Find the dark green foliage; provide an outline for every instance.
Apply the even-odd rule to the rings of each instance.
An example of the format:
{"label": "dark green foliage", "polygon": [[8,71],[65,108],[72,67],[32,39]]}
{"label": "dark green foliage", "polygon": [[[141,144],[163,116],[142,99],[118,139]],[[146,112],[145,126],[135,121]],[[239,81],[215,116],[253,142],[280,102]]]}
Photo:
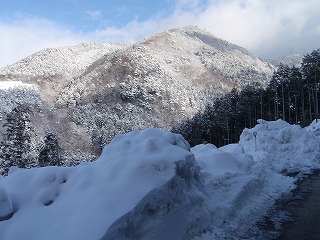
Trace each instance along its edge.
{"label": "dark green foliage", "polygon": [[181,133],[192,145],[209,142],[219,146],[239,141],[239,136],[244,128],[255,126],[257,119],[273,120],[282,119],[292,124],[299,124],[303,126],[310,124],[312,120],[319,118],[319,100],[318,96],[320,84],[320,49],[308,54],[304,57],[300,68],[287,66],[281,64],[275,72],[267,87],[263,88],[258,85],[250,85],[246,86],[240,91],[234,89],[223,97],[216,99],[210,104],[206,108],[202,113],[198,113],[195,117],[186,121],[179,126],[175,126],[172,131],[177,133]]}
{"label": "dark green foliage", "polygon": [[59,166],[61,163],[60,148],[58,142],[59,139],[57,135],[50,131],[47,131],[44,138],[44,145],[40,151],[39,155],[39,159],[38,159],[40,168],[41,167],[48,166]]}
{"label": "dark green foliage", "polygon": [[301,69],[305,84],[307,88],[309,109],[308,107],[308,109],[310,118],[314,118],[318,119],[319,117],[318,100],[318,96],[320,80],[320,49],[316,50],[314,50],[311,54],[307,54],[304,58],[303,60]]}
{"label": "dark green foliage", "polygon": [[28,153],[30,149],[30,137],[29,116],[27,107],[23,105],[17,105],[11,112],[7,114],[3,126],[6,130],[4,134],[4,141],[0,145],[1,152],[0,153],[1,164],[2,170],[2,174],[6,174],[10,166],[17,166],[21,168],[26,168],[29,164]]}

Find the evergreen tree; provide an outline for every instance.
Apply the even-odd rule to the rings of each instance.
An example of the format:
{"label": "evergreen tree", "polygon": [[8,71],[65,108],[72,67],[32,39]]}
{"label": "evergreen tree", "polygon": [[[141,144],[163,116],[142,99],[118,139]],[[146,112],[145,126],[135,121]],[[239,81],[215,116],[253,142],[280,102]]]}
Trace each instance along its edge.
{"label": "evergreen tree", "polygon": [[316,50],[314,50],[311,54],[307,54],[303,59],[301,68],[303,77],[308,90],[308,98],[309,108],[310,120],[311,122],[313,117],[314,118],[318,119],[319,117],[318,101],[318,96],[320,80],[320,49]]}
{"label": "evergreen tree", "polygon": [[[280,64],[280,65],[277,70],[274,74],[272,78],[271,83],[272,87],[275,92],[275,96],[276,96],[275,100],[276,108],[276,114],[277,118],[281,117],[284,120],[288,120],[288,117],[286,113],[288,112],[287,109],[289,108],[288,97],[288,90],[289,92],[288,85],[287,85],[290,79],[291,72],[290,68],[286,65]],[[280,104],[280,109],[279,107]]]}
{"label": "evergreen tree", "polygon": [[30,135],[29,116],[27,107],[23,105],[19,105],[6,115],[5,122],[3,126],[6,130],[4,134],[4,141],[1,142],[0,146],[1,152],[0,156],[2,169],[2,173],[7,173],[10,166],[17,166],[21,168],[24,168],[28,166],[28,153],[30,149]]}
{"label": "evergreen tree", "polygon": [[288,93],[290,101],[289,106],[293,106],[289,109],[289,115],[291,110],[292,111],[291,115],[291,119],[289,119],[290,124],[291,123],[296,123],[294,124],[302,123],[303,127],[305,124],[305,115],[304,92],[304,88],[302,78],[302,76],[299,68],[293,66],[290,70],[290,76],[289,80],[287,84],[289,89],[290,89]]}
{"label": "evergreen tree", "polygon": [[57,166],[61,164],[60,148],[58,142],[59,139],[57,135],[50,131],[47,131],[44,138],[44,145],[41,150],[39,154],[39,159],[38,159],[40,168],[41,167],[48,166]]}

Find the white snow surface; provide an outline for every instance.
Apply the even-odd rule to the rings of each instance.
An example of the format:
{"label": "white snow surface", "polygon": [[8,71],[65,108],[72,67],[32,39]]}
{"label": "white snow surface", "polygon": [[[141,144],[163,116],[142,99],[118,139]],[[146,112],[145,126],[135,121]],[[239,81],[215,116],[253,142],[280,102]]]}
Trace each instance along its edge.
{"label": "white snow surface", "polygon": [[4,218],[11,214],[13,212],[12,203],[10,198],[7,193],[5,189],[0,185],[0,219]]}
{"label": "white snow surface", "polygon": [[22,83],[24,82],[18,81],[0,81],[0,90],[7,90],[16,88],[33,89],[37,89],[37,86],[34,84]]}
{"label": "white snow surface", "polygon": [[41,75],[45,76],[56,75],[61,75],[69,77],[76,76],[80,74],[91,64],[106,54],[113,52],[126,47],[133,43],[108,43],[98,44],[87,42],[75,46],[55,48],[49,48],[36,53],[13,64],[0,69],[0,75],[12,75],[33,76],[37,76]]}
{"label": "white snow surface", "polygon": [[[298,125],[291,125],[282,120],[272,121],[268,122],[260,119],[258,125],[251,129],[244,129],[244,130],[240,137],[240,143],[244,148],[246,153],[253,155],[255,160],[267,168],[270,168],[279,172],[289,172],[307,170],[311,168],[319,168],[320,166],[319,154],[320,144],[319,139],[309,130],[319,126],[314,122],[307,128],[303,129]],[[255,141],[254,132],[256,132],[256,152],[255,149]]]}
{"label": "white snow surface", "polygon": [[320,119],[315,119],[310,125],[304,128],[306,130],[310,132],[311,132],[317,136],[320,136]]}
{"label": "white snow surface", "polygon": [[210,144],[202,144],[192,148],[191,151],[195,154],[197,161],[199,165],[205,172],[214,173],[215,175],[219,175],[223,176],[227,173],[244,173],[248,172],[253,164],[253,162],[251,158],[245,154],[243,148],[238,144],[231,144],[217,149],[214,145]]}
{"label": "white snow surface", "polygon": [[[232,144],[219,148],[211,144],[203,144],[191,148],[182,136],[157,129],[147,129],[117,136],[105,147],[101,156],[94,162],[81,164],[76,167],[49,167],[30,169],[11,168],[8,176],[0,178],[0,240],[28,239],[38,240],[43,239],[93,240],[98,239],[170,239],[170,235],[176,239],[239,239],[274,204],[275,200],[294,188],[296,179],[282,174],[289,171],[302,171],[319,168],[319,138],[307,129],[292,125],[280,120],[272,122],[259,120],[259,124],[252,129],[244,129],[239,144]],[[14,213],[12,218],[2,218]],[[254,133],[256,132],[256,148]]]}

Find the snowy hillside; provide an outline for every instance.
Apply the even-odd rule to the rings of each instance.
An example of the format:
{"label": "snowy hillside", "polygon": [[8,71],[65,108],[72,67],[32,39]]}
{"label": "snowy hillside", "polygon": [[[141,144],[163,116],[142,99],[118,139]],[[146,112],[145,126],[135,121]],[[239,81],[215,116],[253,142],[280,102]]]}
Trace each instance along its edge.
{"label": "snowy hillside", "polygon": [[301,67],[301,65],[303,57],[304,56],[306,55],[306,52],[302,51],[300,51],[296,53],[290,53],[282,56],[275,60],[269,60],[270,63],[276,66],[281,65],[279,64],[285,65],[299,67],[297,68]]}
{"label": "snowy hillside", "polygon": [[70,240],[105,239],[244,239],[259,237],[259,232],[255,225],[280,196],[293,189],[298,178],[284,175],[285,172],[307,171],[320,167],[319,155],[320,143],[316,133],[319,128],[318,123],[313,123],[310,127],[303,129],[295,125],[290,125],[283,121],[266,122],[261,120],[257,126],[252,129],[244,129],[239,144],[231,144],[218,149],[212,144],[200,145],[190,149],[189,144],[179,135],[156,129],[147,129],[117,136],[105,147],[101,156],[94,162],[82,164],[76,167],[50,167],[31,169],[11,168],[9,176],[0,178],[0,240],[36,239],[66,239]]}
{"label": "snowy hillside", "polygon": [[24,83],[20,81],[3,81],[2,83],[1,81],[0,89],[2,90],[15,89],[19,88],[24,89],[30,89],[37,88],[37,86],[33,84]]}
{"label": "snowy hillside", "polygon": [[13,64],[0,69],[0,75],[18,76],[31,77],[40,76],[47,77],[53,75],[61,75],[67,77],[74,77],[80,74],[93,62],[105,55],[125,47],[127,44],[112,44],[104,43],[106,44],[83,43],[82,44],[75,46],[46,49],[32,55]]}
{"label": "snowy hillside", "polygon": [[[110,141],[116,134],[128,132],[132,130],[153,127],[169,130],[174,125],[194,116],[198,111],[202,111],[207,103],[229,91],[234,87],[239,89],[248,84],[258,83],[265,86],[273,73],[274,67],[254,56],[244,49],[238,46],[217,38],[212,34],[195,27],[188,27],[179,29],[173,29],[157,34],[137,43],[115,44],[101,44],[85,43],[77,46],[43,50],[7,67],[0,69],[0,103],[0,118],[4,119],[7,113],[19,104],[27,104],[32,109],[31,116],[31,125],[34,131],[33,142],[35,150],[38,146],[39,136],[43,136],[47,129],[59,135],[64,157],[72,161],[93,159],[100,154],[102,146]],[[31,88],[24,88],[24,86],[34,86]]]}

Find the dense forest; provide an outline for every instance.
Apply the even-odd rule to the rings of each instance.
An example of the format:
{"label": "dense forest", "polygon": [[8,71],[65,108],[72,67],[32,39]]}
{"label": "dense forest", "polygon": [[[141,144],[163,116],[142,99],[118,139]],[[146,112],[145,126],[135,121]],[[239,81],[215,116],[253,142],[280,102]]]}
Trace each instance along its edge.
{"label": "dense forest", "polygon": [[320,48],[304,56],[300,67],[290,66],[280,64],[274,73],[267,87],[263,87],[257,84],[245,86],[240,92],[234,88],[231,92],[207,105],[204,111],[200,112],[190,119],[177,126],[173,127],[172,131],[183,135],[189,141],[192,146],[202,143],[211,143],[217,146],[238,142],[241,133],[244,128],[250,128],[256,125],[257,119],[272,120],[282,119],[291,124],[298,124],[303,127],[311,123],[313,119],[319,119],[319,104],[320,76]]}
{"label": "dense forest", "polygon": [[[60,155],[60,148],[58,142],[58,136],[54,133],[50,131],[47,131],[38,149],[31,149],[34,147],[31,143],[31,135],[32,129],[30,125],[30,119],[29,114],[30,110],[26,104],[16,106],[11,112],[8,112],[4,120],[3,127],[5,130],[3,134],[4,136],[3,141],[0,142],[0,175],[6,175],[11,166],[16,166],[20,168],[27,168],[40,166],[57,166],[62,164],[62,159]],[[36,152],[38,156],[38,159],[34,159],[32,152]]]}

